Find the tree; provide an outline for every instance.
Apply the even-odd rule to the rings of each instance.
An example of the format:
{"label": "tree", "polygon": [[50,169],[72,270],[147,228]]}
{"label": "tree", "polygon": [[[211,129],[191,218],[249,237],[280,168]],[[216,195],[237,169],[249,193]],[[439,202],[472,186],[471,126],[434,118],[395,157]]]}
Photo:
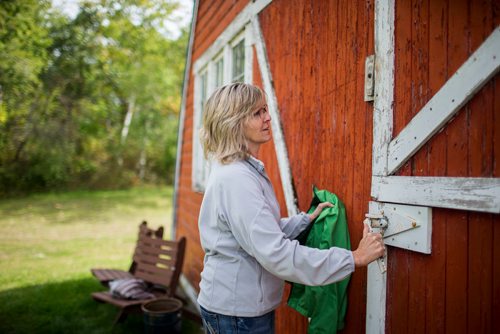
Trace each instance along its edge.
{"label": "tree", "polygon": [[[186,29],[180,38],[173,40],[160,33],[163,24],[177,4],[164,1],[114,0],[103,0],[99,2],[82,2],[78,14],[72,19],[49,7],[46,2],[24,1],[22,5],[15,2],[0,2],[0,22],[5,22],[0,33],[0,120],[0,185],[3,191],[77,187],[104,187],[126,185],[139,179],[153,181],[168,180],[167,175],[174,173],[175,139],[187,35]],[[29,63],[31,67],[24,66],[22,62]]]}

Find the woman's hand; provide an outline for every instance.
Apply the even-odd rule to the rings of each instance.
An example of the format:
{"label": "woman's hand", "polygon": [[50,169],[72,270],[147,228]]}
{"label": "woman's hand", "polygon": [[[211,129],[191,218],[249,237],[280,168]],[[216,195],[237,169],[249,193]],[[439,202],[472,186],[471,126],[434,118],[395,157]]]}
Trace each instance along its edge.
{"label": "woman's hand", "polygon": [[356,251],[353,251],[354,262],[356,267],[365,266],[384,255],[384,251],[385,251],[381,233],[373,233],[369,232],[369,227],[366,225],[364,225],[363,236]]}
{"label": "woman's hand", "polygon": [[314,213],[308,214],[308,216],[311,222],[318,217],[324,208],[328,207],[332,207],[334,206],[332,203],[328,202],[323,202],[319,204],[313,212]]}

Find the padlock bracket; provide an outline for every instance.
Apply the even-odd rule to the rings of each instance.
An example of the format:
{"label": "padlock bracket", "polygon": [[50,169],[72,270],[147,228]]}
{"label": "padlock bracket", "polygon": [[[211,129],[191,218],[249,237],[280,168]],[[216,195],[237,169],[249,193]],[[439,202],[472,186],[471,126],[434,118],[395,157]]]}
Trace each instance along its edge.
{"label": "padlock bracket", "polygon": [[431,253],[432,217],[432,209],[428,207],[405,205],[377,202],[373,201],[369,203],[369,216],[383,215],[387,222],[387,226],[384,230],[384,244],[393,246],[427,254]]}

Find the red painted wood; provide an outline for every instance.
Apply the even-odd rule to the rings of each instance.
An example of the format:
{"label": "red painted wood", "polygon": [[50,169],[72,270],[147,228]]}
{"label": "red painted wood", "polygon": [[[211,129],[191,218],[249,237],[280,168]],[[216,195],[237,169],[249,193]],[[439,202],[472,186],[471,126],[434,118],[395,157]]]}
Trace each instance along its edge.
{"label": "red painted wood", "polygon": [[[275,1],[260,15],[261,23],[268,50],[273,50],[268,54],[281,114],[282,122],[300,207],[305,209],[310,201],[312,184],[336,192],[347,206],[351,234],[359,237],[361,233],[361,221],[367,208],[371,170],[371,142],[358,144],[368,153],[368,157],[353,151],[357,138],[371,141],[371,106],[361,101],[363,94],[364,59],[373,49],[372,39],[373,31],[373,9],[371,3],[323,2],[302,1],[292,6],[286,5],[284,1]],[[361,269],[353,275],[352,282],[356,283],[349,290],[350,295],[346,332],[364,332],[366,271]],[[355,192],[363,196],[361,205],[357,203],[357,211],[353,213]],[[367,133],[360,132],[355,120],[366,126]],[[352,19],[363,13],[363,23]],[[355,161],[362,164],[362,168],[354,171]],[[352,242],[356,247],[359,239],[352,237]],[[359,110],[355,110],[356,104],[361,106]],[[370,38],[359,38],[359,34]],[[358,177],[354,182],[354,172]],[[356,181],[359,188],[354,189]],[[358,88],[359,95],[354,94]]]}
{"label": "red painted wood", "polygon": [[[446,223],[447,236],[446,291],[446,331],[456,333],[466,332],[467,327],[467,278],[468,219],[466,211],[449,210]],[[448,28],[448,74],[452,75],[467,58],[468,53],[467,46],[467,14],[468,8],[466,1],[454,1],[453,4],[449,3],[448,10],[449,23]],[[467,176],[467,139],[463,132],[467,127],[469,109],[465,107],[445,129],[448,139],[447,156],[446,154],[447,175],[462,176]]]}
{"label": "red painted wood", "polygon": [[[438,209],[433,209],[432,236],[432,253],[429,257],[427,271],[429,277],[426,281],[427,286],[426,311],[426,318],[427,322],[426,333],[443,333],[445,329],[445,290],[446,248],[446,210]],[[429,96],[433,96],[447,80],[446,66],[447,62],[447,31],[448,19],[446,2],[429,1],[429,60],[433,60],[429,64]],[[429,165],[428,175],[445,175],[446,165],[438,161],[446,155],[446,135],[441,131],[429,144],[427,161]]]}
{"label": "red painted wood", "polygon": [[[489,333],[492,308],[491,300],[492,260],[492,241],[485,235],[491,235],[492,222],[488,215],[462,212],[451,210],[433,209],[433,253],[429,257],[415,254],[407,255],[410,273],[418,271],[419,275],[409,275],[408,332],[425,332],[462,331],[474,328],[483,328]],[[407,38],[408,30],[396,23],[396,67],[395,128],[397,133],[430,98],[492,31],[490,2],[464,2],[460,4],[453,2],[453,9],[447,1],[413,2],[410,16],[406,2],[397,4],[396,17],[405,22],[412,22],[411,39]],[[492,163],[498,155],[493,154],[493,140],[494,112],[493,103],[488,101],[493,83],[489,83],[460,113],[442,133],[438,134],[410,160],[411,175],[470,176],[491,176]],[[390,312],[403,304],[396,296],[402,280],[395,278],[403,275],[396,273],[394,279],[389,278],[389,298],[387,327],[389,331],[403,331],[402,324],[394,324],[400,316]],[[391,254],[391,261],[402,262],[404,254]],[[401,47],[406,43],[411,46],[412,54],[408,59],[408,50]],[[409,101],[403,96],[409,86],[412,93]],[[411,104],[411,112],[397,108]],[[398,175],[408,175],[408,165]],[[401,71],[406,67],[411,66],[411,71]],[[429,4],[430,10],[421,11]],[[421,323],[427,324],[423,330]]]}
{"label": "red painted wood", "polygon": [[[361,223],[370,199],[372,132],[372,104],[363,101],[365,57],[373,53],[373,0],[339,1],[295,0],[292,7],[286,0],[274,0],[259,16],[270,65],[299,208],[306,211],[311,198],[311,188],[313,184],[337,193],[346,205],[352,245],[355,249],[361,236]],[[500,332],[499,325],[493,320],[500,318],[500,216],[433,208],[432,254],[424,255],[390,247],[386,328],[387,333]],[[500,22],[500,6],[497,0],[476,1],[472,0],[396,0],[394,134],[398,134]],[[432,138],[397,174],[408,175],[500,177],[500,91],[497,74],[457,115],[443,131]],[[191,190],[193,79],[191,75],[187,98],[183,139],[177,223],[177,236],[186,235],[188,239],[184,273],[197,289],[203,258],[197,227],[197,215],[202,196]],[[200,3],[193,57],[193,62],[208,48],[248,1],[205,1]],[[351,278],[345,333],[360,333],[365,331],[366,297],[366,269],[357,269]],[[287,291],[282,306],[277,310],[276,333],[306,333],[306,319],[286,306]],[[270,143],[262,148],[261,155],[274,186],[283,214],[286,210],[274,145]],[[254,60],[254,82],[261,85],[258,66]]]}
{"label": "red painted wood", "polygon": [[[417,0],[412,0],[412,17],[417,19],[412,21],[412,34],[411,38],[412,42],[411,56],[412,86],[411,114],[408,116],[411,118],[418,113],[430,97],[428,93],[429,79],[429,74],[427,70],[429,59],[429,5],[427,1]],[[427,325],[426,316],[427,280],[422,278],[428,277],[427,267],[429,258],[425,255],[408,252],[409,275],[408,278],[409,293],[408,308],[408,333],[424,333]],[[427,157],[429,145],[425,145],[415,156],[411,165],[411,174],[417,176],[428,175],[428,161]]]}
{"label": "red painted wood", "polygon": [[[487,214],[469,213],[469,267],[468,330],[486,333],[491,332],[492,318],[492,265],[493,219],[492,215]],[[492,175],[492,147],[493,121],[493,113],[485,111],[490,109],[493,101],[492,90],[493,86],[491,81],[474,98],[470,103],[471,111],[469,121],[469,175],[488,177]],[[492,24],[492,18],[489,3],[484,2],[470,8],[470,54],[490,35]]]}

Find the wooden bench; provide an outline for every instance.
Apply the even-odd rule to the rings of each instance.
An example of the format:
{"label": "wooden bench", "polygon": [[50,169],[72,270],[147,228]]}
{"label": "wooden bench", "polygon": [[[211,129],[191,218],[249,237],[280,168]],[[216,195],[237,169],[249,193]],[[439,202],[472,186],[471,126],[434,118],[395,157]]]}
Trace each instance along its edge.
{"label": "wooden bench", "polygon": [[[182,269],[186,243],[186,239],[183,237],[177,241],[164,240],[151,235],[141,234],[138,240],[134,254],[133,259],[135,266],[133,274],[127,272],[126,277],[141,279],[146,282],[151,291],[157,298],[166,297],[174,297],[177,287]],[[145,302],[152,299],[142,300],[120,299],[115,297],[108,291],[96,292],[92,294],[92,298],[97,301],[110,304],[119,308],[119,312],[114,323],[123,322],[129,313],[141,313],[141,305]]]}
{"label": "wooden bench", "polygon": [[[132,258],[132,262],[128,271],[124,270],[115,269],[99,268],[92,268],[90,273],[99,280],[102,285],[107,286],[109,282],[117,279],[128,278],[133,278],[135,273],[137,264],[135,260],[136,256],[137,256],[136,252],[138,248],[136,247]],[[143,221],[139,226],[137,241],[138,244],[142,238],[146,237],[162,239],[164,232],[163,226],[156,229],[152,229],[147,226],[147,222]]]}

